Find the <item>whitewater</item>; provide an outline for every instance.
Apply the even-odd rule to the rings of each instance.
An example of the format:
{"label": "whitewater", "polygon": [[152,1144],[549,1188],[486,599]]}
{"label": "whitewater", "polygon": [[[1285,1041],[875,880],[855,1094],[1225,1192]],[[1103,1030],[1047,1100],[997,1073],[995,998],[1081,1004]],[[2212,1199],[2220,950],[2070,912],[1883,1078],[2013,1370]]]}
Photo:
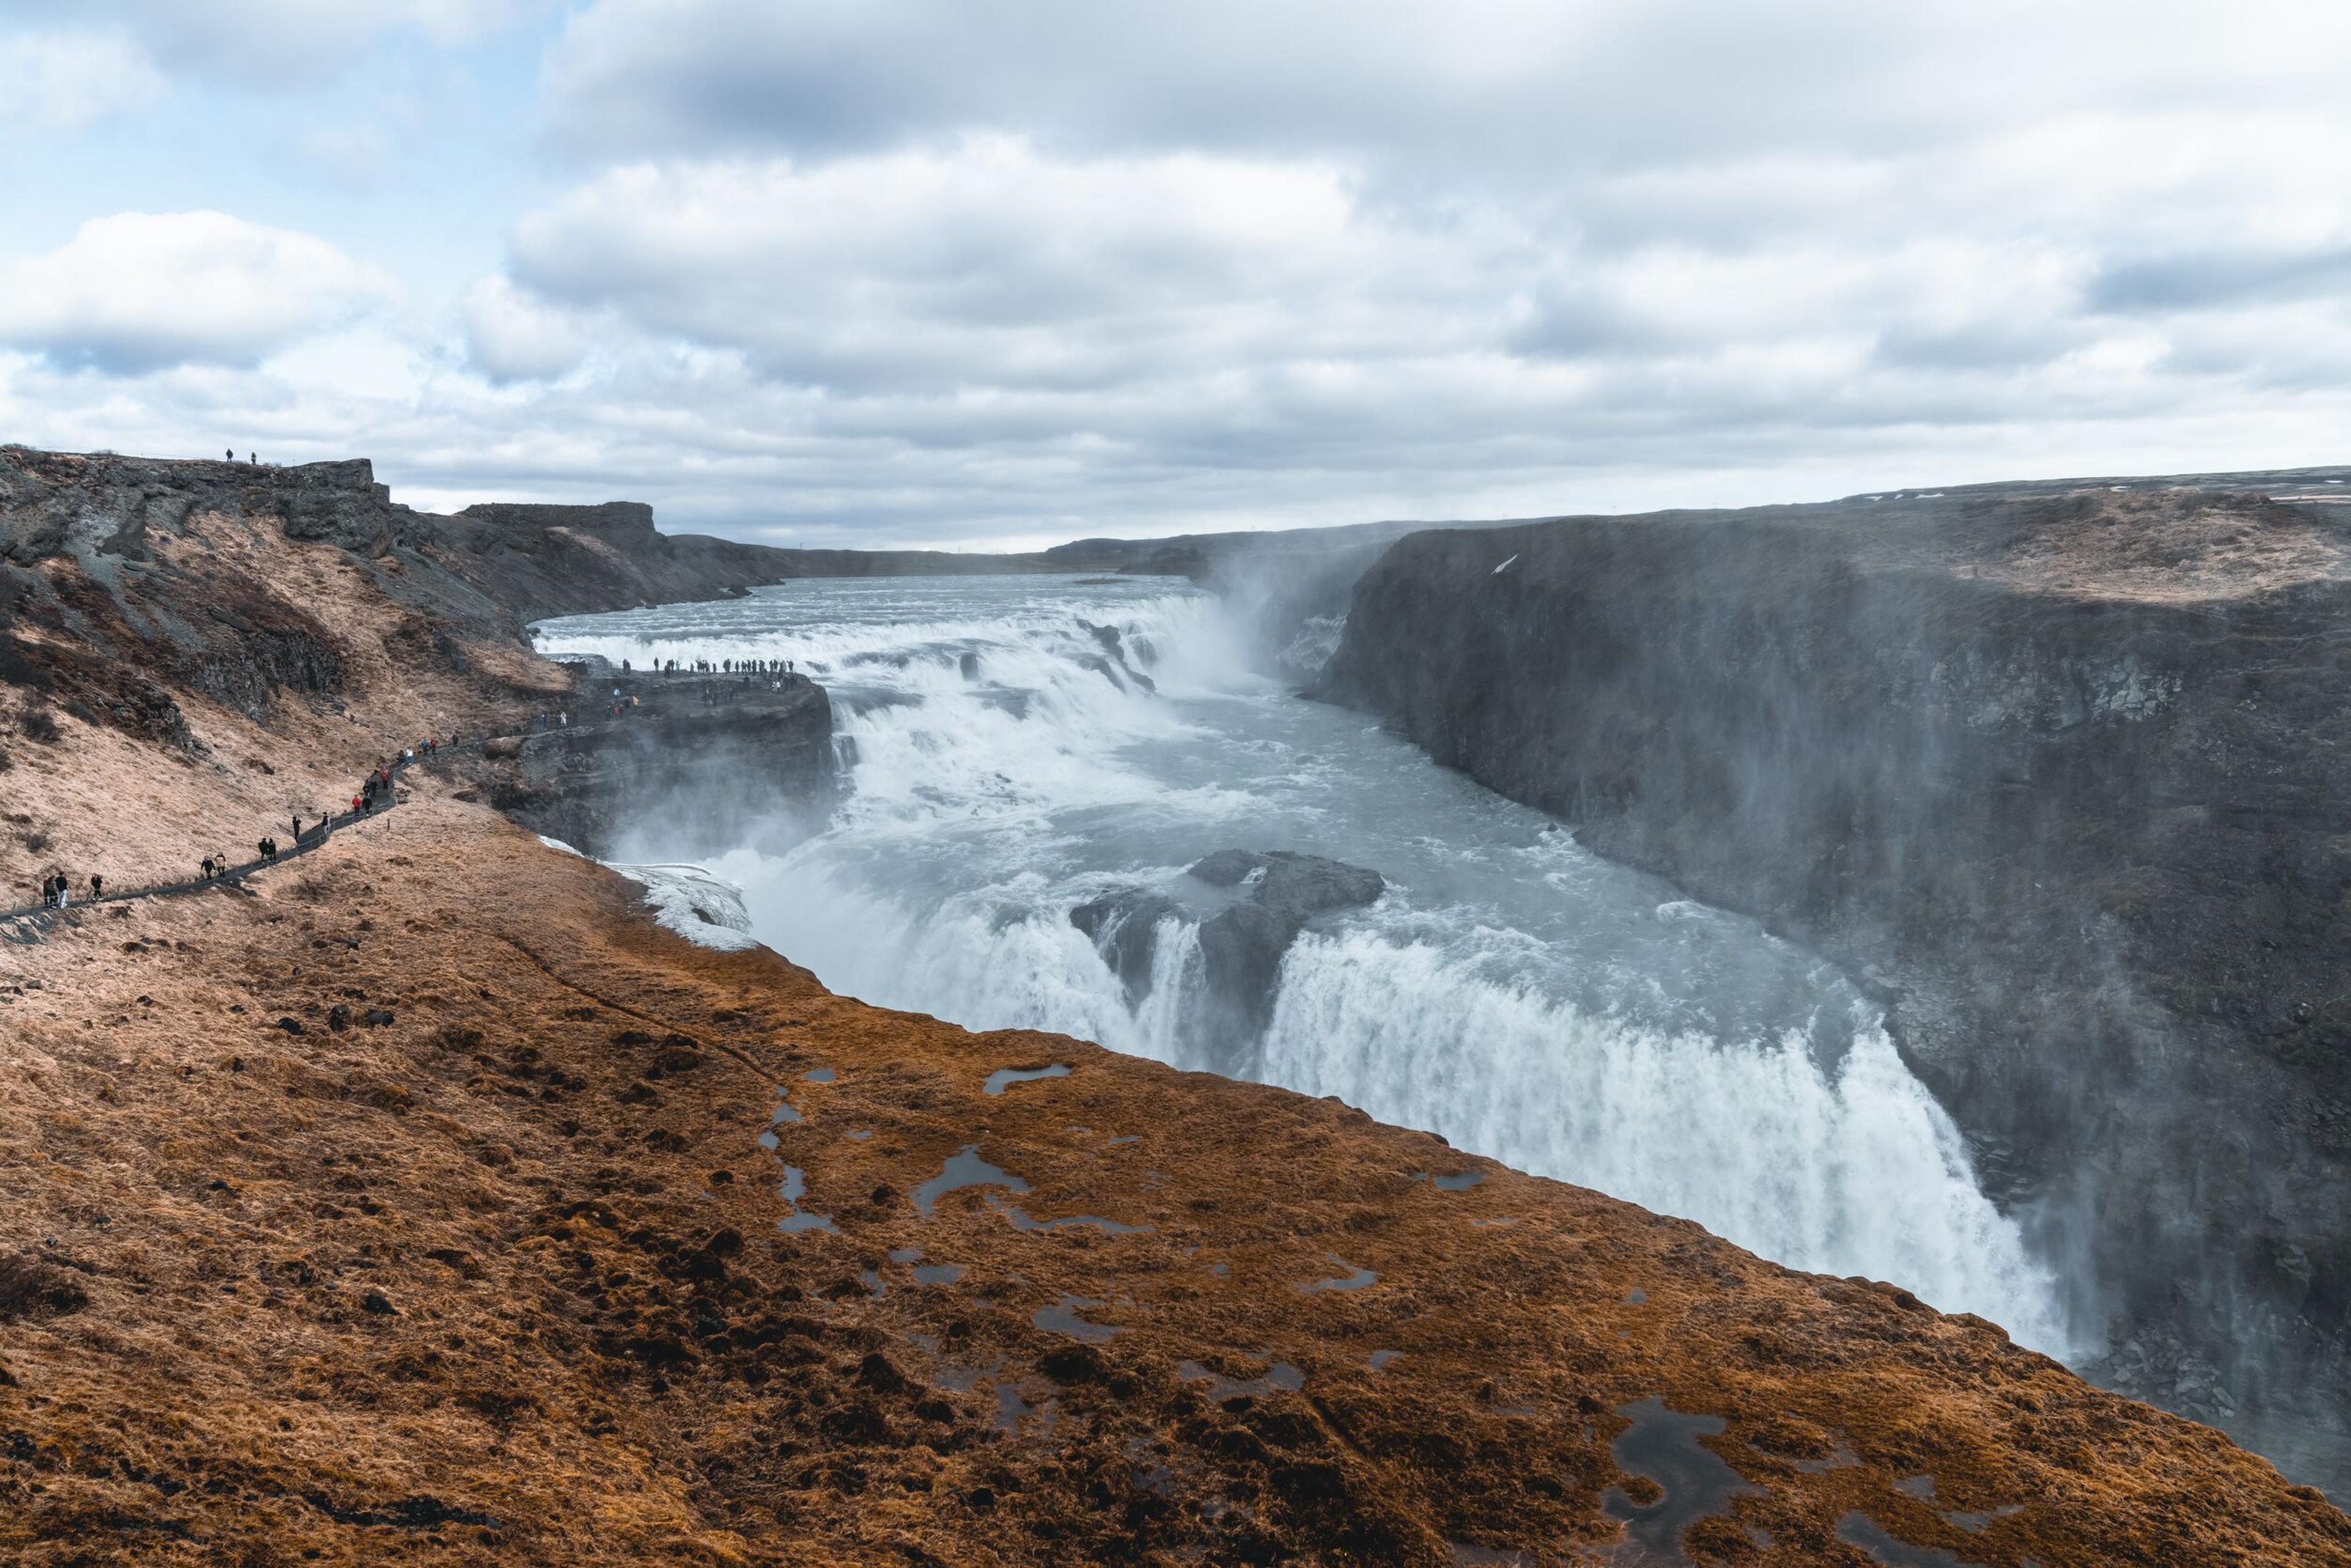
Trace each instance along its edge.
{"label": "whitewater", "polygon": [[[1050,1029],[1186,1068],[1216,1068],[1347,1103],[1519,1167],[1687,1218],[1795,1269],[1897,1281],[1938,1308],[1991,1317],[2021,1342],[2062,1356],[2072,1347],[2056,1273],[1981,1190],[1957,1128],[1899,1058],[1876,1009],[1833,965],[1576,845],[1565,826],[1441,768],[1360,715],[1295,695],[1293,679],[1251,666],[1251,640],[1218,600],[1175,579],[990,578],[807,580],[757,591],[745,599],[552,620],[537,628],[542,653],[631,661],[786,659],[829,688],[846,792],[829,829],[804,840],[778,826],[700,865],[739,890],[750,933],[845,994],[981,1028]],[[1389,885],[1375,905],[1319,920],[1285,955],[1265,1037],[1239,1062],[1212,1054],[1200,1031],[1202,976],[1194,933],[1221,896],[1183,874],[1192,861],[1225,848],[1300,851],[1379,871]],[[1068,915],[1107,891],[1141,886],[1168,896],[1147,989],[1133,997]],[[676,822],[640,822],[614,858],[655,866],[684,861]],[[1326,625],[1301,644],[1310,664],[1332,643]]]}

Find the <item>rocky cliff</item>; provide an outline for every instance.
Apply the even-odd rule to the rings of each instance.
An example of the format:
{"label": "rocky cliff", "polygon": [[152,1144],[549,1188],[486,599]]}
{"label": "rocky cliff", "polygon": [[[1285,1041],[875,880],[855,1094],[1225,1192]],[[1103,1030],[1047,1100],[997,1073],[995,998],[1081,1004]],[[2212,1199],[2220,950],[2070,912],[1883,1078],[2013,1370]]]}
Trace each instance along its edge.
{"label": "rocky cliff", "polygon": [[507,817],[601,858],[622,853],[632,828],[657,826],[662,844],[684,853],[715,853],[749,844],[796,841],[821,824],[832,805],[836,785],[830,700],[824,689],[802,674],[747,680],[691,676],[632,678],[595,670],[582,676],[580,720],[602,719],[616,691],[625,706],[619,722],[551,726],[491,743],[486,757],[451,765],[454,772],[474,778],[483,797]]}
{"label": "rocky cliff", "polygon": [[1573,519],[1407,538],[1362,579],[1322,691],[1379,714],[1443,762],[1573,821],[1585,844],[1676,880],[1707,901],[1760,915],[1880,988],[1904,1053],[1967,1130],[1989,1183],[2082,1284],[2077,1315],[2110,1343],[2095,1372],[2116,1385],[2233,1427],[2306,1473],[2351,1480],[2351,1220],[2341,1198],[2351,1154],[2351,507],[2270,496],[2326,491],[2343,471],[2286,476],[2261,489],[2016,487],[1733,513]]}

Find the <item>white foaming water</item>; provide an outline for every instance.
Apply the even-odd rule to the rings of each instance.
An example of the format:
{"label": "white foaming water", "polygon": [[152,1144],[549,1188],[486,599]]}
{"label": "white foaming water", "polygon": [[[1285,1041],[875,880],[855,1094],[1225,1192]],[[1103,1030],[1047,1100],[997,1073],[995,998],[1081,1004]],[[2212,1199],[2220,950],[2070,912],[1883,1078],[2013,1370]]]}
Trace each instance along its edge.
{"label": "white foaming water", "polygon": [[[1938,1306],[1992,1317],[2022,1342],[2060,1354],[2070,1347],[2053,1276],[1979,1188],[1956,1128],[1899,1060],[1869,1007],[1833,968],[1736,918],[1586,853],[1546,819],[1438,768],[1357,715],[1303,701],[1244,667],[1217,601],[1168,580],[977,579],[800,582],[732,601],[566,619],[541,626],[541,649],[633,662],[789,658],[831,690],[852,787],[831,830],[779,857],[737,849],[709,864],[742,892],[752,931],[842,992],[982,1027],[1050,1028],[1190,1068],[1214,1065],[1346,1102],[1517,1166],[1685,1217],[1792,1267],[1896,1280]],[[1203,1036],[1197,925],[1221,897],[1183,874],[1185,865],[1219,848],[1295,850],[1379,870],[1390,885],[1376,906],[1320,920],[1286,955],[1264,1040],[1245,1061],[1221,1060]],[[1069,912],[1122,887],[1162,894],[1180,911],[1158,922],[1144,994],[1133,998]],[[628,851],[660,859],[664,824],[647,822]]]}

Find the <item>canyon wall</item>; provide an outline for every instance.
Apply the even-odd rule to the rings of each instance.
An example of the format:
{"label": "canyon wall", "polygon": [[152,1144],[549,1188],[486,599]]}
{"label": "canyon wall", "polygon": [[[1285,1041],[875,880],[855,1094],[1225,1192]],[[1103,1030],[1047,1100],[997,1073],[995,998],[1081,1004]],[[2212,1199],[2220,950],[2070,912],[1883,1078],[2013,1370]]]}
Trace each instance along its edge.
{"label": "canyon wall", "polygon": [[1362,579],[1320,694],[1376,713],[1442,762],[1572,821],[1589,848],[1667,876],[1711,903],[1756,914],[1878,988],[1905,1055],[1967,1130],[1987,1185],[2082,1286],[2074,1308],[2110,1383],[2223,1425],[2336,1485],[2351,1471],[2344,1414],[2351,1400],[2351,1225],[2341,1199],[2351,1141],[2351,951],[2342,897],[2350,878],[2351,521],[2342,507],[2186,488],[2064,493],[1993,492],[1717,514],[1569,519],[1406,538]]}
{"label": "canyon wall", "polygon": [[484,799],[510,819],[593,855],[609,859],[624,852],[631,826],[652,820],[664,823],[664,842],[698,853],[716,853],[751,843],[795,841],[818,828],[832,806],[836,786],[831,706],[825,689],[802,674],[763,677],[754,685],[719,677],[617,678],[601,670],[582,676],[587,697],[576,714],[582,720],[602,718],[611,691],[645,698],[620,722],[561,726],[492,742],[487,757],[465,761]]}

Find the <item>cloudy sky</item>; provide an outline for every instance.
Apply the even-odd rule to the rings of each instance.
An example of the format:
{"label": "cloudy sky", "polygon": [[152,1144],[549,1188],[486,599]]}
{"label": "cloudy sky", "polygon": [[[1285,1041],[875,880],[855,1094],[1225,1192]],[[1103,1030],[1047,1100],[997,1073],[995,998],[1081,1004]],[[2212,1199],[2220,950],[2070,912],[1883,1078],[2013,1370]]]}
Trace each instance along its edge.
{"label": "cloudy sky", "polygon": [[2351,454],[2351,5],[2263,0],[0,0],[0,441],[185,455],[371,456],[402,499],[439,507],[492,498],[651,498],[665,524],[787,543],[983,544],[1416,517],[1457,517],[1792,499],[1977,479],[2344,462]]}

